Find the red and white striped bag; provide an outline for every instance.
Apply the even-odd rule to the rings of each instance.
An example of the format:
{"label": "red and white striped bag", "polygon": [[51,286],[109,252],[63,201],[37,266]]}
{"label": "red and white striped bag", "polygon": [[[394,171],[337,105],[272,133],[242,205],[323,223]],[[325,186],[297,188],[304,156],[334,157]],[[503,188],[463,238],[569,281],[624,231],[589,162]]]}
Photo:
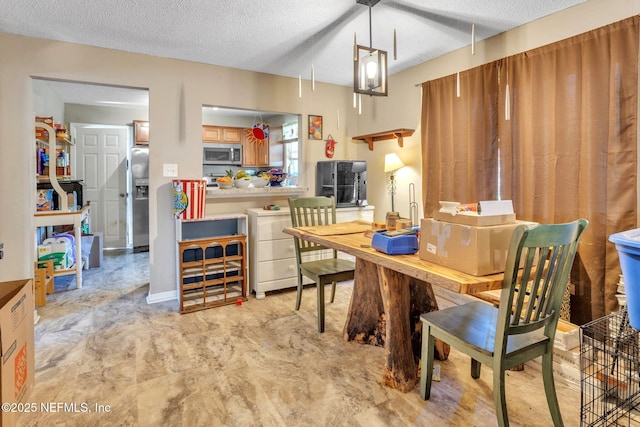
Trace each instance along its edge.
{"label": "red and white striped bag", "polygon": [[173,194],[173,211],[176,218],[181,219],[200,219],[204,218],[205,209],[206,187],[206,180],[173,180],[172,190]]}

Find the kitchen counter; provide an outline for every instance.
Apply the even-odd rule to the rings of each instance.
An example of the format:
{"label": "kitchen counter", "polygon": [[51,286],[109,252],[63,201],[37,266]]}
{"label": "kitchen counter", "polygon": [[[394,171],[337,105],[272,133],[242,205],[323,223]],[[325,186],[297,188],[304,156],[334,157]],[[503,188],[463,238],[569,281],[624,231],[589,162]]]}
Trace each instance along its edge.
{"label": "kitchen counter", "polygon": [[252,187],[242,188],[222,189],[215,187],[208,187],[206,191],[206,198],[228,198],[251,197],[262,197],[299,195],[308,190],[308,187],[292,186],[270,187],[268,186],[263,188],[258,188]]}

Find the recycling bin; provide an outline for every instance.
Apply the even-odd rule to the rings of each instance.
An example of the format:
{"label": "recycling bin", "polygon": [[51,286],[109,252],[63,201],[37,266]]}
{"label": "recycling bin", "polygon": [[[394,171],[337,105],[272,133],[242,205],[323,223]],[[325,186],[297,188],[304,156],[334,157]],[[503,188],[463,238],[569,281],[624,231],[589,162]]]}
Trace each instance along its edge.
{"label": "recycling bin", "polygon": [[610,235],[609,240],[615,244],[618,251],[620,264],[623,277],[626,296],[629,319],[631,326],[636,329],[640,329],[640,228],[638,228]]}

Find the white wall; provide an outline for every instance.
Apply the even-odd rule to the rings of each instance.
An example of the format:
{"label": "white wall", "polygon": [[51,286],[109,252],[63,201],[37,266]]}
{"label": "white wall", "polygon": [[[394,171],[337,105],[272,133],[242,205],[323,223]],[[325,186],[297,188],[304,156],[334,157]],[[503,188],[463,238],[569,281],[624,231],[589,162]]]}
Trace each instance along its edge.
{"label": "white wall", "polygon": [[61,122],[65,112],[65,107],[63,102],[55,92],[41,80],[33,80],[33,115],[40,117],[52,117],[60,119],[56,122]]}
{"label": "white wall", "polygon": [[65,123],[82,123],[93,124],[116,125],[121,126],[132,125],[133,120],[148,120],[148,108],[130,108],[103,106],[91,106],[76,104],[65,104]]}
{"label": "white wall", "polygon": [[[150,158],[150,254],[151,274],[150,293],[155,294],[175,290],[175,234],[171,209],[170,178],[162,177],[162,163],[178,163],[181,178],[199,178],[201,174],[201,139],[202,105],[221,105],[230,107],[302,114],[303,120],[310,114],[323,116],[325,136],[331,133],[337,141],[335,159],[367,159],[369,167],[369,202],[376,206],[376,219],[383,218],[391,203],[383,188],[387,179],[382,170],[384,154],[395,150],[408,167],[399,172],[397,206],[403,215],[407,216],[409,182],[416,183],[417,198],[421,201],[420,168],[420,91],[415,84],[589,30],[640,13],[640,2],[633,0],[591,0],[581,5],[514,30],[476,45],[476,56],[471,56],[468,49],[459,50],[393,76],[390,80],[388,98],[363,98],[363,114],[359,116],[352,106],[352,88],[317,83],[314,93],[305,83],[302,98],[297,97],[297,80],[269,75],[73,44],[0,34],[0,201],[0,241],[4,242],[5,259],[0,260],[0,281],[31,277],[34,258],[34,227],[35,159],[33,147],[33,77],[47,78],[148,89],[150,93],[149,119],[152,124],[150,135],[153,145]],[[366,144],[350,141],[352,136],[397,128],[415,129],[414,136],[405,139],[404,148],[400,150],[394,141],[377,142],[372,152]],[[309,141],[303,137],[301,170],[308,185],[313,188],[316,161],[324,158],[324,141]],[[337,125],[338,110],[340,117],[340,130]],[[306,122],[302,132],[306,136]]]}
{"label": "white wall", "polygon": [[[0,197],[3,201],[0,220],[0,240],[4,243],[5,259],[0,261],[0,281],[30,277],[35,256],[33,214],[35,210],[35,159],[33,147],[33,77],[132,87],[150,90],[149,120],[151,124],[150,138],[153,143],[150,159],[150,234],[151,294],[175,290],[175,235],[170,191],[171,179],[162,177],[162,163],[178,163],[181,178],[190,179],[202,177],[201,143],[202,105],[224,105],[238,108],[299,113],[306,117],[309,113],[328,117],[338,109],[344,109],[350,100],[348,91],[341,87],[317,83],[314,93],[306,84],[302,99],[298,98],[297,80],[256,73],[78,45],[0,34],[0,94]],[[309,143],[303,141],[306,182],[313,182],[312,166],[324,151],[324,143]],[[338,131],[328,118],[324,128],[342,141],[346,139],[346,128]],[[236,205],[226,202],[225,207],[242,208],[242,204]],[[339,147],[336,157],[342,157]],[[271,203],[267,198],[259,203]]]}

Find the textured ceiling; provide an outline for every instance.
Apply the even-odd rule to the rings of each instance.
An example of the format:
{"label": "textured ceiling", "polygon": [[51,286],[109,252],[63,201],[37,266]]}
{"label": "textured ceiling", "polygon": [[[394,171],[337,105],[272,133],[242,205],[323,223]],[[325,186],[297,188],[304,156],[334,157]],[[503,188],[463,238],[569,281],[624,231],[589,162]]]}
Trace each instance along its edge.
{"label": "textured ceiling", "polygon": [[[369,8],[352,0],[99,0],[0,0],[0,32],[69,42],[287,76],[309,79],[313,64],[316,81],[348,86],[353,84],[352,46],[355,32],[359,44],[369,45]],[[389,73],[393,74],[453,50],[470,45],[472,23],[476,24],[476,40],[484,39],[585,1],[580,0],[382,0],[371,9],[373,47],[390,52]],[[397,30],[397,60],[393,60],[393,29]]]}

